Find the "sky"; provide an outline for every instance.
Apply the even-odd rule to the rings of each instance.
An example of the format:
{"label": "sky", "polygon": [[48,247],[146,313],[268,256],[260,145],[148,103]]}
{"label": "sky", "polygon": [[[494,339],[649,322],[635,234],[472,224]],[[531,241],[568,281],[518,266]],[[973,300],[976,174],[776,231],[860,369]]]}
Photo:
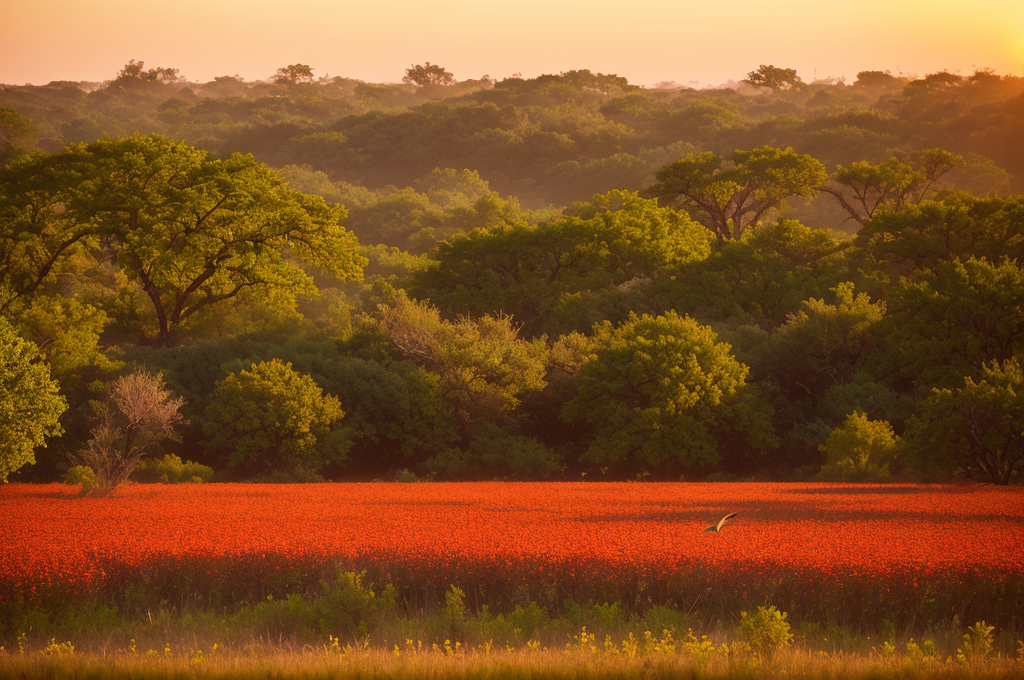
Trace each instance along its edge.
{"label": "sky", "polygon": [[143,60],[147,67],[174,67],[188,80],[204,82],[221,75],[240,75],[248,80],[268,79],[279,66],[297,63],[312,65],[316,76],[344,76],[372,82],[399,82],[409,65],[427,62],[443,65],[461,81],[486,75],[500,79],[518,73],[525,77],[581,69],[620,75],[641,86],[668,80],[700,87],[740,79],[763,63],[797,70],[803,81],[844,76],[850,83],[861,70],[884,70],[915,77],[945,69],[967,75],[982,67],[1004,74],[1024,74],[1024,0],[861,0],[841,3],[823,0],[360,0],[0,0],[0,84],[43,84],[54,80],[99,81],[111,79],[129,59]]}

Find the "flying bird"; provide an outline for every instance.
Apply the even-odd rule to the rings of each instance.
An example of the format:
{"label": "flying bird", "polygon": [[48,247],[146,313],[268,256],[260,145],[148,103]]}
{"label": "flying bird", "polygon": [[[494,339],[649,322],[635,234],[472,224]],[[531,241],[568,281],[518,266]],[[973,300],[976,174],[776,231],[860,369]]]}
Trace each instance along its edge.
{"label": "flying bird", "polygon": [[712,525],[703,530],[701,534],[711,531],[718,533],[723,527],[735,517],[739,513],[731,513],[720,520],[717,525]]}

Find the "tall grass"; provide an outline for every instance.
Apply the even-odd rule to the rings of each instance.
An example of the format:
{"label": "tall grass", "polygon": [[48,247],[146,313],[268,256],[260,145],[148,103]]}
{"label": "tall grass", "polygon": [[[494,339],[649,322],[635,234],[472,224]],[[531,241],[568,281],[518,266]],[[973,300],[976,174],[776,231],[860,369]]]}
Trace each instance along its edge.
{"label": "tall grass", "polygon": [[593,651],[576,646],[565,649],[489,649],[483,648],[392,649],[322,646],[293,651],[254,648],[231,653],[205,652],[138,654],[14,653],[0,652],[0,678],[107,678],[111,680],[157,678],[196,678],[254,680],[261,678],[400,678],[404,679],[469,678],[784,678],[793,677],[841,679],[846,678],[1019,678],[1024,676],[1024,661],[997,656],[964,664],[953,660],[923,659],[904,656],[829,654],[801,649],[788,650],[767,659],[749,653],[713,653],[706,657],[678,651],[630,656],[619,647],[611,652],[599,643]]}

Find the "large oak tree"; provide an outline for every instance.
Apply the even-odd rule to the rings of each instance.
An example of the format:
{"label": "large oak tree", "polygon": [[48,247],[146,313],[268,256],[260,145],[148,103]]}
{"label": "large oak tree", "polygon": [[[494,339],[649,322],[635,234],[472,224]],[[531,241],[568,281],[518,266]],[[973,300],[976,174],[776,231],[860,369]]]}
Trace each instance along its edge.
{"label": "large oak tree", "polygon": [[688,155],[682,159],[661,168],[656,175],[658,182],[647,190],[648,194],[661,200],[690,210],[722,239],[739,239],[747,227],[755,225],[771,211],[779,209],[786,198],[794,196],[811,197],[827,178],[824,165],[812,156],[796,153],[790,148],[764,146],[750,150],[736,150],[731,163],[726,164],[723,158],[712,152]]}
{"label": "large oak tree", "polygon": [[356,238],[339,223],[347,215],[343,207],[329,205],[321,198],[291,191],[277,176],[251,156],[235,154],[221,160],[187,144],[156,136],[135,135],[121,139],[106,139],[90,145],[74,145],[54,156],[44,156],[16,166],[1,197],[0,256],[10,297],[33,291],[50,273],[57,260],[78,244],[102,248],[117,268],[139,284],[152,303],[158,325],[157,343],[163,347],[174,343],[177,330],[204,308],[235,297],[247,289],[274,288],[291,294],[316,293],[312,279],[298,261],[314,264],[343,280],[360,278],[363,262]]}

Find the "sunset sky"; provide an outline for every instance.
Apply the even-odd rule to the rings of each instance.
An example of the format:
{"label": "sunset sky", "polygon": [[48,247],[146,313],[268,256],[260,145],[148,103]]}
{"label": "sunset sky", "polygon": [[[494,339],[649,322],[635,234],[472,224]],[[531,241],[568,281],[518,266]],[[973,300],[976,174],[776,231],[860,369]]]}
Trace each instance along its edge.
{"label": "sunset sky", "polygon": [[919,75],[945,69],[966,74],[987,66],[1002,74],[1024,72],[1024,0],[861,0],[855,4],[815,0],[673,0],[290,0],[0,0],[0,84],[44,84],[53,80],[108,80],[130,59],[144,60],[147,66],[176,67],[189,80],[206,81],[220,75],[239,74],[248,80],[268,78],[280,65],[309,63],[317,76],[340,75],[374,82],[399,81],[408,65],[428,61],[446,66],[460,80],[488,75],[500,79],[518,72],[527,77],[581,68],[624,76],[637,85],[673,80],[683,84],[705,85],[740,79],[761,63],[794,68],[805,81],[837,75],[852,80],[858,71],[873,69]]}

